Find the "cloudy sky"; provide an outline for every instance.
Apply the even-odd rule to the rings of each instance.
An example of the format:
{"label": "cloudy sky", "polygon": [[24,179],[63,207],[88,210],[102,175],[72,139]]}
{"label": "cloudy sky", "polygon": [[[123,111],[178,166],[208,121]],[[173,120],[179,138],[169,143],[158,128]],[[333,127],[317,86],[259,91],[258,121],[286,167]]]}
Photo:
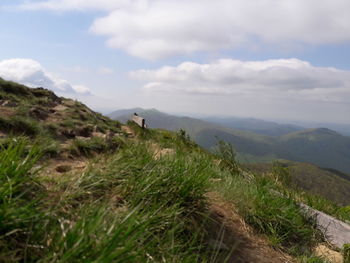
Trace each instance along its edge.
{"label": "cloudy sky", "polygon": [[176,113],[211,115],[226,115],[281,120],[300,120],[320,122],[350,123],[350,0],[344,0],[123,0],[0,0],[0,77],[20,82],[32,87],[41,86],[51,89],[62,95],[81,100],[94,109],[104,112],[138,106]]}

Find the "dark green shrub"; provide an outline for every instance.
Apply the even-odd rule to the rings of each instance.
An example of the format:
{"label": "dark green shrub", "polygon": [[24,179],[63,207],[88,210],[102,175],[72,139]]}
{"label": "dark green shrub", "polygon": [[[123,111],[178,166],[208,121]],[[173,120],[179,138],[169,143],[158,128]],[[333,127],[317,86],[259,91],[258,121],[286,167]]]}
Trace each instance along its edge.
{"label": "dark green shrub", "polygon": [[272,169],[273,176],[279,181],[283,184],[291,187],[292,180],[291,179],[290,169],[286,165],[282,165],[284,164],[277,161],[276,160],[273,164]]}
{"label": "dark green shrub", "polygon": [[221,140],[218,140],[218,141],[214,150],[214,154],[219,158],[220,158],[220,166],[226,169],[229,169],[231,172],[236,173],[239,171],[239,167],[237,162],[236,159],[236,153],[233,148],[231,144]]}
{"label": "dark green shrub", "polygon": [[0,130],[1,130],[7,133],[11,133],[21,135],[25,135],[34,137],[34,136],[38,135],[41,131],[42,130],[39,124],[36,120],[26,117],[18,116],[14,116],[9,119],[1,118],[0,116]]}
{"label": "dark green shrub", "polygon": [[28,88],[23,85],[13,82],[9,81],[6,81],[2,79],[0,79],[0,91],[13,94],[19,96],[30,96],[31,94]]}
{"label": "dark green shrub", "polygon": [[72,154],[76,155],[91,156],[95,153],[102,153],[107,151],[111,151],[115,150],[121,146],[122,146],[123,142],[121,139],[115,138],[114,137],[109,139],[102,138],[98,137],[93,137],[89,139],[74,139],[70,150]]}

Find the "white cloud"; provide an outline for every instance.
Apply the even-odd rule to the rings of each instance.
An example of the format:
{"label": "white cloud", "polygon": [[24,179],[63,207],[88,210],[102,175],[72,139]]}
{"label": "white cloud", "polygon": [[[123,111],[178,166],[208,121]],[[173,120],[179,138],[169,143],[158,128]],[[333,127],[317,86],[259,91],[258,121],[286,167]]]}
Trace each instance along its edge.
{"label": "white cloud", "polygon": [[60,11],[71,10],[104,10],[108,13],[103,17],[96,19],[91,27],[91,31],[97,34],[106,36],[108,45],[113,48],[121,49],[134,56],[152,60],[180,54],[188,54],[198,51],[214,51],[224,49],[231,49],[244,46],[253,46],[260,42],[278,46],[297,46],[305,44],[319,44],[342,43],[350,41],[350,0],[344,0],[221,0],[217,1],[209,0],[71,0],[47,0],[49,1],[29,2],[21,6],[26,9],[44,9]]}
{"label": "white cloud", "polygon": [[84,95],[90,94],[90,89],[83,85],[73,85],[72,87],[75,92],[81,94],[86,94]]}
{"label": "white cloud", "polygon": [[144,90],[153,93],[188,94],[203,95],[213,95],[252,98],[260,99],[264,98],[269,100],[274,99],[287,99],[317,101],[328,102],[340,102],[349,103],[350,93],[350,71],[344,71],[333,68],[316,67],[307,62],[296,59],[286,59],[259,61],[244,61],[229,59],[221,59],[209,64],[201,64],[190,62],[186,62],[181,64],[176,67],[165,67],[155,70],[139,70],[130,73],[130,77],[148,82],[144,86]]}
{"label": "white cloud", "polygon": [[0,77],[9,80],[21,83],[30,87],[42,87],[50,89],[56,92],[72,93],[81,94],[89,94],[90,90],[86,87],[81,85],[72,85],[67,81],[58,77],[53,74],[46,71],[39,62],[31,59],[11,59],[7,60],[0,61]]}

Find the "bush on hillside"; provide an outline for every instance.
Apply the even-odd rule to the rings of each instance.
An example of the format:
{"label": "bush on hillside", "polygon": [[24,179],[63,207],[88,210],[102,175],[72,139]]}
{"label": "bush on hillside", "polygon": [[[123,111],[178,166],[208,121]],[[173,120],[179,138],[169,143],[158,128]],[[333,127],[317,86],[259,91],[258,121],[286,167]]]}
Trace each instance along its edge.
{"label": "bush on hillside", "polygon": [[23,85],[14,82],[8,81],[6,81],[2,79],[0,79],[0,91],[1,91],[19,96],[26,96],[30,95],[29,89]]}
{"label": "bush on hillside", "polygon": [[216,146],[214,150],[214,154],[218,157],[220,158],[220,164],[223,168],[228,169],[233,173],[237,173],[239,170],[238,164],[236,160],[236,153],[232,145],[224,141],[220,140],[218,140]]}
{"label": "bush on hillside", "polygon": [[26,117],[19,116],[15,116],[8,119],[0,117],[0,130],[1,130],[7,133],[11,133],[19,135],[25,135],[34,137],[40,133],[42,129],[38,122],[36,120]]}
{"label": "bush on hillside", "polygon": [[70,152],[75,155],[80,155],[84,156],[89,157],[96,153],[101,153],[109,151],[113,151],[117,149],[123,145],[123,140],[117,137],[107,138],[95,137],[91,137],[93,138],[81,139],[74,139],[70,148]]}

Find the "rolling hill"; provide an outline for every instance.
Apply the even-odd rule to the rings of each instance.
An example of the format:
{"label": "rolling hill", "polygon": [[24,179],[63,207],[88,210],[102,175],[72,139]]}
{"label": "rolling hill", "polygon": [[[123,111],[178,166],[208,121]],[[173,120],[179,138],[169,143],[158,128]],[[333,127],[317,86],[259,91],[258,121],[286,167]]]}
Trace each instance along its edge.
{"label": "rolling hill", "polygon": [[116,111],[108,115],[110,118],[125,122],[134,111],[144,117],[149,127],[154,128],[158,128],[176,131],[183,128],[198,144],[207,149],[214,147],[218,138],[232,144],[238,153],[239,160],[243,162],[253,162],[270,161],[274,159],[285,159],[293,161],[313,163],[321,167],[333,168],[342,171],[346,173],[350,173],[350,137],[344,136],[336,132],[329,129],[323,128],[300,130],[278,136],[268,136],[238,129],[229,128],[215,123],[188,117],[180,117],[160,112],[154,109],[148,110],[132,109],[128,111]]}
{"label": "rolling hill", "polygon": [[[279,161],[279,164],[287,168],[290,176],[291,184],[309,193],[323,197],[340,205],[350,205],[350,176],[336,170],[321,168],[315,165],[308,163],[285,161]],[[273,170],[273,164],[269,163],[261,163],[255,164],[249,163],[251,164],[244,164],[244,167],[254,173],[258,174],[262,174],[270,172]]]}

